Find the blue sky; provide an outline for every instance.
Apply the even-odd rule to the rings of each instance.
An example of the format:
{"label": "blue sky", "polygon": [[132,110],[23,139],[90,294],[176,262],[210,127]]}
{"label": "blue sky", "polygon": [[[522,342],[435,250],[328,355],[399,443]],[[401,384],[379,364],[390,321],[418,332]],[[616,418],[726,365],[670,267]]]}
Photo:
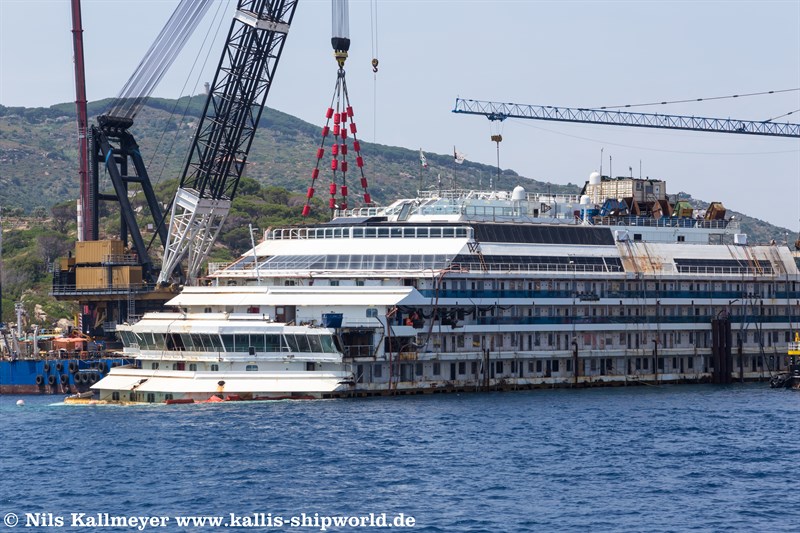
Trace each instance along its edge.
{"label": "blue sky", "polygon": [[[640,161],[643,175],[668,180],[668,192],[688,191],[699,199],[722,201],[726,206],[798,231],[800,216],[800,140],[516,120],[507,120],[499,130],[483,118],[450,113],[456,97],[549,105],[587,107],[711,97],[800,87],[800,0],[691,2],[377,1],[377,51],[381,70],[373,77],[370,2],[352,0],[350,8],[352,49],[347,65],[349,90],[362,138],[386,144],[449,154],[454,144],[471,160],[495,164],[495,146],[488,137],[498,131],[502,132],[501,165],[529,177],[561,183],[583,183],[599,165],[601,147],[605,152],[604,173],[612,156],[614,175],[639,174]],[[0,105],[44,106],[74,100],[69,1],[0,0]],[[83,0],[88,90],[90,100],[116,95],[176,5],[178,0]],[[330,48],[331,9],[328,1],[301,1],[267,105],[321,125],[337,72]],[[800,91],[776,95],[644,108],[639,111],[762,120],[800,109]],[[178,97],[217,6],[213,6],[206,20],[155,94],[167,97]],[[195,91],[195,74],[186,92],[202,91],[202,82],[211,79],[235,2],[222,2],[226,20]],[[800,123],[800,111],[783,120]]]}

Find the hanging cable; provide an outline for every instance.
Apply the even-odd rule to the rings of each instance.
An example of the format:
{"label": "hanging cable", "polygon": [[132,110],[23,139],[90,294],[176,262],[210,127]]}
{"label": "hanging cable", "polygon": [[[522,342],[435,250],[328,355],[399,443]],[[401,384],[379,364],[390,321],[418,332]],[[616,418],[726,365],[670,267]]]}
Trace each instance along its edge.
{"label": "hanging cable", "polygon": [[[311,209],[311,201],[315,193],[315,185],[320,176],[320,167],[325,151],[326,138],[332,133],[331,153],[332,157],[330,167],[332,174],[329,186],[329,206],[332,215],[337,210],[348,210],[348,189],[347,182],[348,163],[347,159],[348,149],[347,136],[352,136],[352,148],[355,153],[355,162],[360,174],[360,180],[365,204],[371,204],[371,198],[367,189],[368,185],[363,168],[364,164],[360,149],[360,143],[357,138],[357,128],[353,120],[354,114],[348,95],[344,68],[350,44],[347,0],[333,0],[333,36],[331,41],[338,66],[337,78],[330,107],[326,111],[326,121],[321,133],[321,141],[316,153],[316,161],[311,177],[311,184],[307,190],[307,199],[302,211],[302,217],[309,216]],[[337,192],[342,197],[337,200]]]}
{"label": "hanging cable", "polygon": [[645,103],[608,106],[592,107],[588,107],[584,109],[597,109],[601,110],[608,109],[614,109],[640,107],[658,105],[663,105],[681,103],[697,102],[718,100],[739,98],[775,94],[800,91],[800,88],[795,88],[791,89],[787,89],[750,93],[738,95],[719,96],[713,97],[688,99],[669,101],[665,101]]}
{"label": "hanging cable", "polygon": [[[167,121],[168,123],[172,121],[182,97],[187,96],[186,89],[209,39],[212,30],[216,23],[216,31],[211,42],[217,41],[215,40],[224,17],[220,17],[222,10],[223,2],[217,2],[217,8],[196,55],[179,94],[171,110]],[[158,183],[162,175],[168,159],[172,152],[179,131],[179,127],[173,136],[172,142],[168,151],[165,155],[165,159],[157,178],[153,183]],[[167,129],[165,127],[162,131],[156,146],[152,153],[148,168],[150,168],[159,152],[160,147],[166,134]],[[192,93],[196,91],[197,85],[204,69],[211,51],[211,46],[208,47],[202,67],[197,75]],[[191,101],[190,97],[181,118],[181,123],[183,123]]]}
{"label": "hanging cable", "polygon": [[800,109],[796,109],[798,110],[791,111],[787,113],[767,119],[763,122],[771,122],[778,119],[791,115],[795,113],[800,112]]}
{"label": "hanging cable", "polygon": [[379,62],[378,57],[378,23],[377,0],[370,0],[370,21],[371,31],[372,57],[373,81],[373,143],[377,142],[377,75]]}
{"label": "hanging cable", "polygon": [[131,119],[136,116],[142,106],[173,62],[211,5],[212,0],[182,0],[166,24],[114,101],[108,114],[112,116]]}

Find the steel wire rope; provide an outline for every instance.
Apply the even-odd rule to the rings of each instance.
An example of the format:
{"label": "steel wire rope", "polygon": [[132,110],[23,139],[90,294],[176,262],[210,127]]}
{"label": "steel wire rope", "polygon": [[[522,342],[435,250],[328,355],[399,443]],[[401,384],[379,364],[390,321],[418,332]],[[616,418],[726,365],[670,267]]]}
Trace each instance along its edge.
{"label": "steel wire rope", "polygon": [[659,105],[666,105],[680,103],[687,103],[728,99],[741,98],[755,96],[767,95],[800,91],[800,88],[785,89],[765,91],[741,94],[700,98],[685,99],[669,101],[664,101],[645,103],[619,105],[587,107],[583,109],[614,109],[640,107]]}
{"label": "steel wire rope", "polygon": [[133,118],[139,111],[142,105],[160,80],[177,55],[196,26],[197,21],[205,12],[208,2],[198,2],[186,8],[184,2],[180,5],[141,62],[136,72],[123,89],[121,102],[119,108],[115,110],[115,115]]}
{"label": "steel wire rope", "polygon": [[[511,118],[510,120],[520,125],[554,134],[586,141],[598,143],[605,145],[617,146],[627,148],[667,153],[671,153],[697,155],[728,155],[733,156],[756,155],[769,155],[791,153],[800,153],[800,148],[791,150],[755,152],[709,152],[670,150],[617,143],[569,134],[533,125],[529,123],[524,119]],[[601,124],[597,126],[606,126],[606,124]]]}
{"label": "steel wire rope", "polygon": [[[166,205],[162,218],[155,230],[147,246],[148,251],[151,249],[160,228],[166,222],[167,214],[171,209],[174,200],[173,196]],[[172,152],[177,141],[178,135],[180,130],[177,128],[169,149],[165,155],[164,162],[156,179],[156,184],[160,181],[163,175],[167,162],[169,156]],[[192,92],[196,92],[200,78],[206,66],[212,50],[212,46],[208,47],[202,67],[199,69]],[[184,108],[181,118],[182,123],[185,119],[191,104],[191,98],[187,98],[186,106]],[[220,17],[218,21],[212,42],[215,40],[224,21],[224,17]],[[230,4],[231,0],[227,0],[226,9]],[[220,8],[218,7],[215,19],[220,12]],[[212,23],[209,27],[209,31],[213,24],[213,18]],[[206,42],[204,37],[203,43]],[[176,107],[178,103],[176,100]],[[191,74],[191,70],[188,78]],[[208,36],[208,31],[206,37]]]}
{"label": "steel wire rope", "polygon": [[373,70],[373,143],[376,143],[377,135],[377,90],[378,46],[378,23],[377,0],[370,0],[370,22]]}
{"label": "steel wire rope", "polygon": [[[180,102],[180,98],[187,96],[186,89],[201,55],[206,48],[206,44],[216,21],[216,30],[214,33],[214,38],[211,42],[213,43],[218,33],[224,18],[219,16],[223,2],[219,2],[217,9],[195,57],[194,61],[185,80],[178,97],[173,106],[167,121],[171,121]],[[158,183],[163,175],[168,158],[171,154],[178,136],[180,130],[176,130],[168,151],[164,156],[165,159],[155,183]],[[193,95],[196,91],[201,77],[211,53],[211,46],[208,46],[202,66],[197,75],[192,90]],[[165,127],[152,154],[149,167],[154,161],[163,140],[166,135],[166,127]],[[181,117],[181,124],[185,119],[191,104],[191,95],[189,97]],[[230,4],[230,0],[227,1],[226,8]]]}
{"label": "steel wire rope", "polygon": [[196,27],[198,22],[207,11],[210,5],[210,0],[182,0],[139,64],[131,77],[123,87],[112,106],[111,115],[127,118],[134,118],[144,103],[175,59]]}

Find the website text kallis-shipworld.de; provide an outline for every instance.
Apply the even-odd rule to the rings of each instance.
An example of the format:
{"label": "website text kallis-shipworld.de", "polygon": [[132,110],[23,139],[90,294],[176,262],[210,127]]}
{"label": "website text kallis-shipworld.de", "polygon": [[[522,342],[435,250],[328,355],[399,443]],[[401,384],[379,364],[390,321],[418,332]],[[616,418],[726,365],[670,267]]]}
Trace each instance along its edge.
{"label": "website text kallis-shipworld.de", "polygon": [[[251,514],[242,514],[230,513],[226,515],[164,516],[115,515],[108,513],[72,513],[63,516],[52,513],[26,513],[24,523],[19,525],[26,527],[116,528],[144,531],[148,529],[163,528],[174,526],[193,528],[241,528],[314,529],[320,531],[326,531],[332,527],[365,528],[413,528],[416,524],[415,518],[401,513],[390,515],[386,513],[371,513],[364,515],[326,515],[302,513],[298,515],[286,516],[265,512],[256,512]],[[7,520],[6,525],[13,528]]]}

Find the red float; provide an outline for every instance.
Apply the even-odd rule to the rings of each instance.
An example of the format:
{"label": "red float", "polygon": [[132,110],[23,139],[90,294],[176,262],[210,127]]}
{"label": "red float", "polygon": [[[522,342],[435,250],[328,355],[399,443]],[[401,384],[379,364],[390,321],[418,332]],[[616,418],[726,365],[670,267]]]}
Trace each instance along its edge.
{"label": "red float", "polygon": [[342,161],[341,164],[341,170],[343,173],[348,171],[348,165],[347,161]]}
{"label": "red float", "polygon": [[310,206],[309,204],[305,204],[302,211],[302,216],[306,217],[307,216],[310,214]]}
{"label": "red float", "polygon": [[313,198],[315,190],[313,187],[309,187],[307,191],[307,198],[309,199]]}
{"label": "red float", "polygon": [[353,145],[353,149],[357,152],[360,152],[360,145],[359,141],[354,139]]}
{"label": "red float", "polygon": [[370,204],[371,202],[371,197],[369,193],[365,193],[364,196],[364,200],[366,204]]}
{"label": "red float", "polygon": [[328,108],[325,115],[327,119],[330,119],[333,115],[333,111],[335,111],[331,108]]}
{"label": "red float", "polygon": [[341,188],[341,194],[343,197],[348,195],[348,189],[346,185],[342,185]]}
{"label": "red float", "polygon": [[337,187],[335,183],[331,183],[329,187],[329,191],[332,196],[334,196],[336,193]]}
{"label": "red float", "polygon": [[331,170],[332,170],[336,171],[338,168],[338,160],[336,159],[332,159],[331,162]]}
{"label": "red float", "polygon": [[361,155],[357,156],[356,161],[357,167],[362,168],[363,166],[363,159]]}
{"label": "red float", "polygon": [[356,124],[353,122],[351,122],[350,125],[350,130],[352,134],[355,134],[357,132],[356,128]]}
{"label": "red float", "polygon": [[312,172],[312,180],[316,180],[319,176],[319,168],[314,168]]}
{"label": "red float", "polygon": [[318,148],[317,153],[317,159],[321,159],[323,157],[324,153],[324,149],[322,148]]}

